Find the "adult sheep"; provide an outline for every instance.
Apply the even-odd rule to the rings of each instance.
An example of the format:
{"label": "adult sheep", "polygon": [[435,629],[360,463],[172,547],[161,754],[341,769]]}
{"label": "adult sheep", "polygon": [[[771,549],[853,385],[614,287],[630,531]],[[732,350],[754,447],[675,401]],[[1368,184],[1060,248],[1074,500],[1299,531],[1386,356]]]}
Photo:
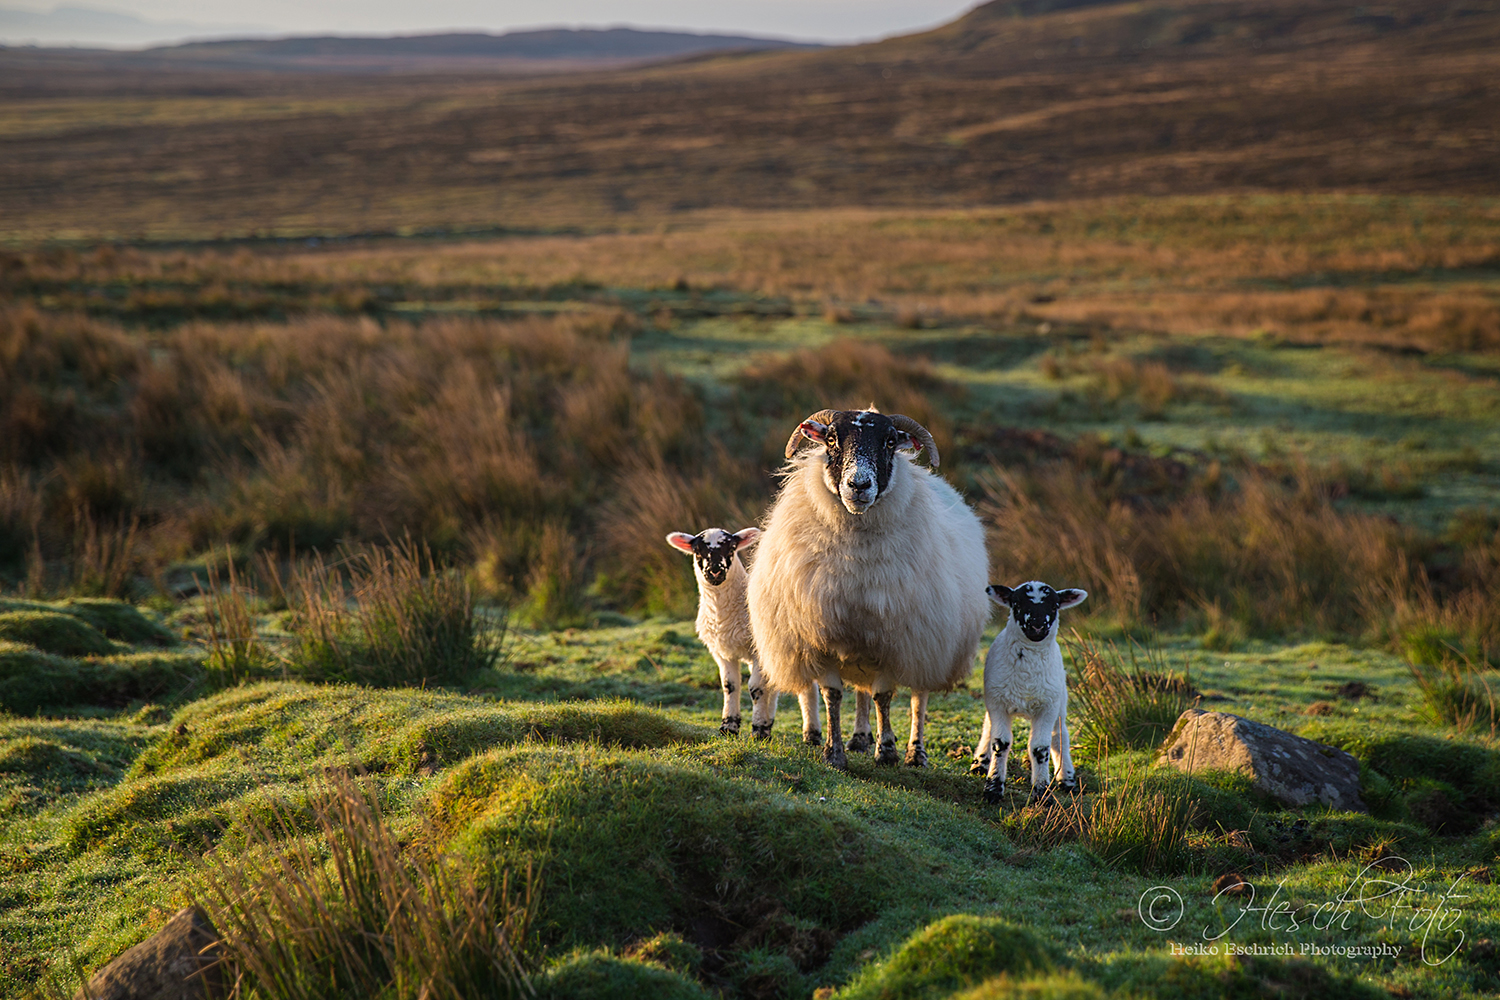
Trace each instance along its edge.
{"label": "adult sheep", "polygon": [[[829,718],[824,758],[836,769],[847,766],[840,717],[844,683],[873,695],[880,732],[877,761],[889,764],[897,761],[890,709],[892,694],[898,686],[912,688],[911,730],[905,762],[916,767],[927,763],[923,740],[928,692],[951,688],[970,674],[989,611],[984,531],[978,519],[952,487],[912,459],[924,449],[931,469],[940,461],[930,433],[909,416],[829,409],[813,414],[796,428],[787,444],[782,488],[769,511],[748,592],[751,628],[767,681],[778,689],[801,692],[820,682]],[[868,735],[857,731],[850,747],[857,749]]]}

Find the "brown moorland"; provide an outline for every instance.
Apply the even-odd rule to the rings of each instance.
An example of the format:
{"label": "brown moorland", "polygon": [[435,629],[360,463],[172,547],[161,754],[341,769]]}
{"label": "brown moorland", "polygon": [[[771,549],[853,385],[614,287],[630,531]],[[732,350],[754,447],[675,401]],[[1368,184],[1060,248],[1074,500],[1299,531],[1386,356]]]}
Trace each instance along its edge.
{"label": "brown moorland", "polygon": [[1000,2],[932,32],[839,50],[712,58],[570,78],[521,80],[475,75],[369,77],[198,71],[152,72],[98,58],[79,60],[17,49],[0,53],[0,228],[8,239],[154,237],[631,226],[708,208],[802,209],[838,206],[962,206],[1111,195],[1275,190],[1495,194],[1500,133],[1493,111],[1500,72],[1500,3],[1459,0],[1386,8],[1287,0],[1154,0],[1132,4]]}

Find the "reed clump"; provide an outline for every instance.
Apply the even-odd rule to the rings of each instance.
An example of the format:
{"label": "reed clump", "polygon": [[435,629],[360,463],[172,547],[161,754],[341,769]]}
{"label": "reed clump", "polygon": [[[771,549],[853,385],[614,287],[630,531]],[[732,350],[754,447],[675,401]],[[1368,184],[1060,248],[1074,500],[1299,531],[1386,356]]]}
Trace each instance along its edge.
{"label": "reed clump", "polygon": [[485,883],[456,860],[402,844],[383,816],[376,791],[368,784],[335,773],[302,818],[289,806],[273,808],[263,817],[248,815],[243,819],[243,849],[210,854],[201,873],[205,886],[201,900],[221,935],[220,950],[234,997],[249,1000],[326,1000],[347,996],[425,997],[434,1000],[502,1000],[531,995],[531,922],[535,909],[535,880],[529,875],[516,886],[503,877],[498,885]]}

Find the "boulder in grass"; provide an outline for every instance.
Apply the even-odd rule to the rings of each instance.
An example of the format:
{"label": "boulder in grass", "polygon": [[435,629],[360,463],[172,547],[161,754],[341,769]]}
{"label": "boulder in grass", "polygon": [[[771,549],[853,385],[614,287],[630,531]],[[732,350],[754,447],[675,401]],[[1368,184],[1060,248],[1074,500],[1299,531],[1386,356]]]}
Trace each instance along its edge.
{"label": "boulder in grass", "polygon": [[1359,762],[1347,752],[1242,717],[1226,713],[1189,709],[1181,715],[1166,742],[1160,762],[1186,772],[1205,770],[1224,770],[1248,776],[1258,790],[1292,807],[1321,803],[1338,810],[1368,812],[1359,792]]}
{"label": "boulder in grass", "polygon": [[211,1000],[225,995],[224,980],[216,951],[219,937],[209,917],[200,908],[188,907],[179,911],[154,935],[123,953],[91,977],[86,987],[75,995],[74,1000]]}

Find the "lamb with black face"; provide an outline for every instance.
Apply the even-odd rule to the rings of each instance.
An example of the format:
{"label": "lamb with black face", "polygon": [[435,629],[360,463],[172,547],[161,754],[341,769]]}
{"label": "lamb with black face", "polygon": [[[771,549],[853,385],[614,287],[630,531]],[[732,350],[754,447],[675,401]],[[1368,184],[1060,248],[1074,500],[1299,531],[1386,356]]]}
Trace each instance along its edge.
{"label": "lamb with black face", "polygon": [[741,543],[739,536],[718,528],[711,528],[691,537],[688,543],[697,566],[707,581],[714,586],[722,585],[735,558],[736,552]]}
{"label": "lamb with black face", "polygon": [[1034,581],[1013,589],[998,584],[987,587],[987,594],[1010,609],[1014,621],[1025,637],[1032,642],[1043,642],[1053,635],[1058,619],[1058,610],[1078,604],[1085,596],[1082,591],[1070,589],[1058,591],[1046,584]]}

